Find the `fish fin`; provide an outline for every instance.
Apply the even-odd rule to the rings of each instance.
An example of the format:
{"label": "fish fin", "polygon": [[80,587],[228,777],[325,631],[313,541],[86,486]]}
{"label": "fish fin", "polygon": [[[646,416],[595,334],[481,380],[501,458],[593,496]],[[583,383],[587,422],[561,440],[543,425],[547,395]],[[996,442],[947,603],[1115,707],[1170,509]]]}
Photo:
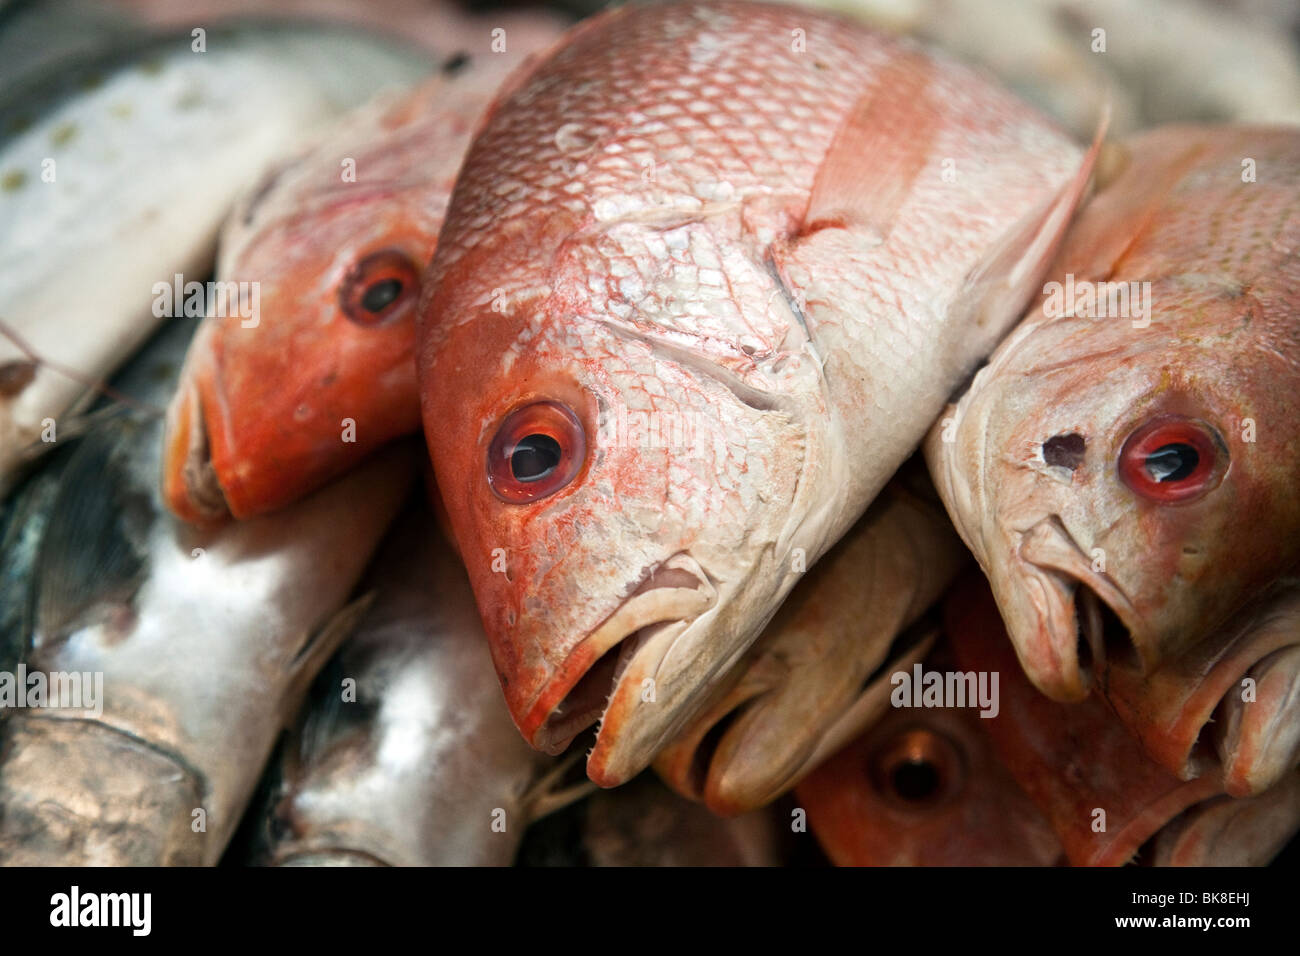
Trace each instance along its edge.
{"label": "fish fin", "polygon": [[130,463],[114,452],[138,445],[122,438],[129,430],[143,427],[138,421],[124,419],[106,422],[103,427],[82,438],[62,474],[35,566],[31,599],[32,645],[35,650],[90,622],[94,613],[130,603],[140,585],[147,562],[147,533],[155,514],[149,494],[129,475]]}
{"label": "fish fin", "polygon": [[[289,667],[294,671],[285,700],[296,708],[323,667],[355,629],[376,600],[378,590],[371,590],[356,598],[336,612],[319,628],[312,634],[294,656]],[[288,713],[287,718],[294,716]]]}
{"label": "fish fin", "polygon": [[595,783],[586,779],[563,786],[566,777],[578,762],[585,757],[585,751],[580,748],[555,763],[548,772],[531,785],[520,800],[523,814],[530,823],[538,820],[584,798],[598,789]]}
{"label": "fish fin", "polygon": [[1033,292],[1033,287],[1049,266],[1068,228],[1088,189],[1109,123],[1110,112],[1108,104],[1104,109],[1093,140],[1074,176],[1046,205],[1023,219],[1008,232],[969,275],[957,300],[970,310],[969,320],[977,327],[999,326],[1019,319]]}
{"label": "fish fin", "polygon": [[945,117],[931,89],[934,66],[920,52],[904,51],[889,61],[881,71],[877,84],[854,104],[832,142],[814,180],[802,231],[805,235],[827,226],[864,228],[885,240],[921,169],[925,166]]}

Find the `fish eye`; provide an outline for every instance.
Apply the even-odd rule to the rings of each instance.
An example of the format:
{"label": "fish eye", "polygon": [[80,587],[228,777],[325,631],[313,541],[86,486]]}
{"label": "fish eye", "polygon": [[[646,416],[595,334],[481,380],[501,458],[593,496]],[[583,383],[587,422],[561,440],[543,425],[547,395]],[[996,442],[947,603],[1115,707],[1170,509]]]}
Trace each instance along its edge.
{"label": "fish eye", "polygon": [[929,729],[914,728],[891,737],[874,750],[868,762],[868,774],[874,788],[888,802],[904,809],[922,809],[944,802],[959,791],[964,779],[964,769],[958,747],[949,737]]}
{"label": "fish eye", "polygon": [[550,400],[533,403],[519,408],[509,414],[500,425],[489,447],[486,466],[488,483],[497,497],[509,503],[528,503],[552,495],[570,483],[582,467],[586,450],[585,432],[577,416],[566,405]]}
{"label": "fish eye", "polygon": [[406,310],[406,306],[416,299],[419,286],[419,273],[413,261],[403,253],[390,249],[366,255],[349,270],[342,283],[339,294],[340,306],[345,316],[354,323],[367,327],[374,327],[387,322]]}
{"label": "fish eye", "polygon": [[1139,427],[1126,440],[1119,456],[1118,469],[1122,482],[1139,495],[1158,503],[1173,504],[1195,500],[1219,485],[1226,469],[1227,449],[1217,432],[1204,422],[1188,418],[1161,418]]}

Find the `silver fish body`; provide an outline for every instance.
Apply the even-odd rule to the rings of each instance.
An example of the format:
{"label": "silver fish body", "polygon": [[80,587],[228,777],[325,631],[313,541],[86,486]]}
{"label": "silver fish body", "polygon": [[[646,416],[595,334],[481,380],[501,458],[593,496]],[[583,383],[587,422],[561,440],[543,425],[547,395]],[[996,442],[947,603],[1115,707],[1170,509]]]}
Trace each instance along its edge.
{"label": "silver fish body", "polygon": [[[165,510],[156,487],[161,416],[124,416],[103,423],[72,451],[57,481],[32,571],[24,626],[25,668],[67,685],[76,675],[80,689],[53,705],[6,708],[0,757],[0,860],[9,865],[215,864],[238,822],[277,735],[288,724],[312,678],[345,636],[357,614],[356,604],[341,609],[411,484],[410,452],[400,447],[279,515],[202,534],[176,522]],[[119,388],[145,402],[160,403],[175,380],[194,323],[176,321],[132,363]]]}
{"label": "silver fish body", "polygon": [[[555,762],[529,747],[516,732],[502,697],[465,574],[428,514],[420,509],[398,524],[361,589],[374,589],[375,601],[321,680],[318,692],[285,752],[267,826],[271,837],[265,859],[276,865],[401,865],[422,866],[509,865],[533,810],[533,786]],[[348,685],[356,690],[347,701]]]}

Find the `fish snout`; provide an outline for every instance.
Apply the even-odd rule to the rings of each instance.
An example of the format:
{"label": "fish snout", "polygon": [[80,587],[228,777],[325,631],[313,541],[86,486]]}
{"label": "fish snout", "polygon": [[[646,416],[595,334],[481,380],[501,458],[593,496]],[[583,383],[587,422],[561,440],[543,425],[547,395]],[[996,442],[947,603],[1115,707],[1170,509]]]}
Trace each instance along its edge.
{"label": "fish snout", "polygon": [[204,414],[204,407],[198,383],[188,376],[182,382],[167,410],[162,459],[162,496],[168,507],[176,516],[189,523],[202,527],[218,525],[231,517],[231,511],[212,462],[210,441]]}
{"label": "fish snout", "polygon": [[[683,552],[664,561],[641,581],[623,603],[577,645],[523,713],[519,728],[535,749],[552,754],[563,752],[580,732],[599,722],[595,751],[600,751],[621,733],[625,718],[610,714],[615,703],[629,696],[644,700],[652,709],[658,701],[655,685],[656,667],[673,643],[695,621],[716,603],[718,593],[706,573],[691,556]],[[603,777],[591,776],[604,787],[618,785],[633,774],[612,773]],[[655,754],[645,754],[636,772],[648,765]]]}
{"label": "fish snout", "polygon": [[1121,663],[1144,673],[1156,667],[1160,660],[1158,644],[1144,638],[1142,630],[1133,626],[1137,616],[1134,607],[1112,577],[1094,563],[1055,516],[1040,521],[1022,535],[1009,573],[999,574],[996,567],[990,576],[1009,634],[1026,675],[1047,696],[1062,703],[1083,700],[1112,663]]}

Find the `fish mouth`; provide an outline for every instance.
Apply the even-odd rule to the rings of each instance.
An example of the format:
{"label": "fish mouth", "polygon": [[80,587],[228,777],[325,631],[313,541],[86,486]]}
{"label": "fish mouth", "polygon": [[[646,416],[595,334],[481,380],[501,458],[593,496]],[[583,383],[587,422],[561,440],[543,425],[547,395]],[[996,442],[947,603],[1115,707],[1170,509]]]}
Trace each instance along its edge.
{"label": "fish mouth", "polygon": [[194,383],[183,383],[168,409],[164,440],[162,492],[169,509],[182,520],[204,528],[222,523],[232,516],[232,511],[212,462],[210,440],[200,391]]}
{"label": "fish mouth", "polygon": [[1292,773],[1288,779],[1261,796],[1239,799],[1228,796],[1218,796],[1193,805],[1167,824],[1144,845],[1137,855],[1137,862],[1157,866],[1265,866],[1283,849],[1300,826],[1300,774]]}
{"label": "fish mouth", "polygon": [[807,693],[781,693],[793,688],[761,680],[741,680],[726,696],[695,720],[688,734],[674,741],[655,767],[681,795],[705,804],[715,814],[732,817],[765,805],[796,785],[818,765],[880,719],[889,709],[892,674],[921,662],[939,637],[932,618],[927,617],[902,630],[889,645],[881,662],[863,679],[856,693],[813,714],[807,713]]}
{"label": "fish mouth", "polygon": [[1106,694],[1117,714],[1157,763],[1184,780],[1206,774],[1222,777],[1224,791],[1235,797],[1247,797],[1268,789],[1300,763],[1300,597],[1292,584],[1265,601],[1260,610],[1240,627],[1207,638],[1187,654],[1146,675],[1127,668],[1112,669]]}
{"label": "fish mouth", "polygon": [[1064,703],[1082,700],[1111,663],[1119,663],[1146,672],[1159,663],[1155,646],[1141,639],[1130,623],[1138,617],[1130,601],[1105,572],[1093,570],[1092,562],[1055,515],[1036,524],[1022,536],[1018,556],[1030,583],[1013,607],[1018,613],[1007,615],[1008,630],[1026,676],[1047,696]]}
{"label": "fish mouth", "polygon": [[563,752],[579,733],[600,722],[595,748],[599,749],[611,737],[611,728],[604,718],[611,704],[635,676],[654,671],[676,639],[717,602],[717,590],[704,570],[687,552],[679,552],[652,569],[636,587],[629,597],[572,650],[550,683],[546,685],[530,709],[521,729],[534,748],[553,755]]}
{"label": "fish mouth", "polygon": [[[1212,726],[1215,747],[1223,767],[1225,789],[1232,797],[1244,797],[1266,791],[1300,763],[1300,645],[1275,650],[1256,663],[1236,685],[1225,694]],[[1254,682],[1254,699],[1246,702],[1241,686],[1247,678]]]}

